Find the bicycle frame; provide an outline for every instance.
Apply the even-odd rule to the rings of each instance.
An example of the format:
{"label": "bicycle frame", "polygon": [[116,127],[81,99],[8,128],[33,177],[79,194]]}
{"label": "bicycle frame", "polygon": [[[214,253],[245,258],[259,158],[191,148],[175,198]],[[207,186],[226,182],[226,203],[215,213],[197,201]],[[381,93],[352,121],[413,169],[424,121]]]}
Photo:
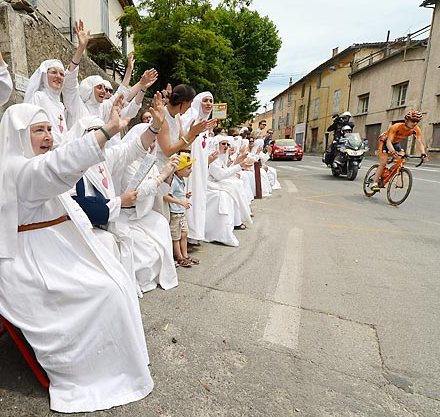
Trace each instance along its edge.
{"label": "bicycle frame", "polygon": [[407,157],[406,155],[399,155],[398,159],[396,160],[391,160],[390,163],[394,161],[394,162],[394,164],[386,171],[384,173],[381,178],[381,186],[384,187],[389,181],[393,176],[395,174],[401,170],[401,169],[404,165],[406,161]]}

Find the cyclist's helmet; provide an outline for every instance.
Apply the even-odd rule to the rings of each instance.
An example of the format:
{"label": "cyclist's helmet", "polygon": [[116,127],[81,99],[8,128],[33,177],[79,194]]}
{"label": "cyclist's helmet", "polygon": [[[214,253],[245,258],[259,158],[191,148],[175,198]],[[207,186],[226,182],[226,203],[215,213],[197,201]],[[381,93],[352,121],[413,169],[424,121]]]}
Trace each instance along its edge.
{"label": "cyclist's helmet", "polygon": [[419,111],[413,111],[413,110],[407,112],[404,117],[405,120],[410,120],[414,122],[420,122],[420,121],[423,117],[422,113]]}
{"label": "cyclist's helmet", "polygon": [[350,112],[348,111],[347,111],[343,113],[342,112],[341,117],[346,117],[351,118],[352,116]]}
{"label": "cyclist's helmet", "polygon": [[348,132],[352,132],[352,127],[348,125],[346,125],[342,127],[341,130],[343,133]]}

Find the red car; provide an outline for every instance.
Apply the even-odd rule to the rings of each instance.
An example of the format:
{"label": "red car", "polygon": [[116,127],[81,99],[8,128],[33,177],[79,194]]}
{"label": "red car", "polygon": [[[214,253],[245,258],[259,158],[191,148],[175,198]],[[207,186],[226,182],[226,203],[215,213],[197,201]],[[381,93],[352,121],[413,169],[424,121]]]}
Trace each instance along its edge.
{"label": "red car", "polygon": [[270,151],[270,156],[271,160],[282,159],[302,160],[303,156],[303,151],[302,146],[296,143],[294,139],[279,139],[273,141],[271,150]]}

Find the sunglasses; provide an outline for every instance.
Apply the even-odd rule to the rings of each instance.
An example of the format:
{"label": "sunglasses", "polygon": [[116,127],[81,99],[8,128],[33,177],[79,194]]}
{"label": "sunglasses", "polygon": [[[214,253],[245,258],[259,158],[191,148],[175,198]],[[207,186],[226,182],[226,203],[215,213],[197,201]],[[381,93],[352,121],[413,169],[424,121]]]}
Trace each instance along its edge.
{"label": "sunglasses", "polygon": [[113,93],[113,89],[107,88],[105,88],[105,91],[108,93]]}
{"label": "sunglasses", "polygon": [[225,146],[229,146],[231,145],[227,142],[221,142],[220,145]]}

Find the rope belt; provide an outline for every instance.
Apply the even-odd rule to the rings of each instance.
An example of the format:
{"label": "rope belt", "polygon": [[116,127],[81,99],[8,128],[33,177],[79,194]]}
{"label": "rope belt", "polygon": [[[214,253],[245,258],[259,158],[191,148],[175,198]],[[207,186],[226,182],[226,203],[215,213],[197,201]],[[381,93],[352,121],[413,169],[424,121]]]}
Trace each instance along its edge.
{"label": "rope belt", "polygon": [[60,217],[52,220],[41,222],[34,223],[23,225],[19,225],[18,228],[18,232],[28,231],[33,230],[49,227],[62,223],[70,219],[69,215],[64,215]]}

